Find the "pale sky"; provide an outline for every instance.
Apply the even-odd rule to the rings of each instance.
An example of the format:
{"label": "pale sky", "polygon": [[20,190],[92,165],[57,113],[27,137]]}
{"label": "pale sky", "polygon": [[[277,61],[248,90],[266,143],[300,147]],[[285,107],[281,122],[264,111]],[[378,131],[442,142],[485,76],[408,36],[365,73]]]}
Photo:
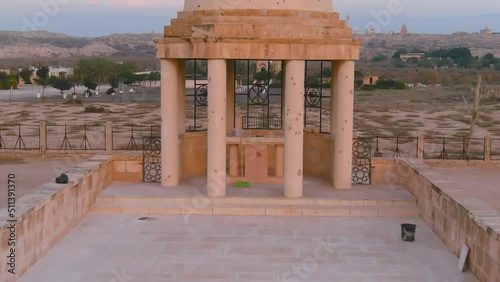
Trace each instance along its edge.
{"label": "pale sky", "polygon": [[[20,30],[37,28],[83,36],[95,36],[113,33],[160,32],[163,26],[169,24],[169,19],[173,17],[177,11],[182,9],[183,0],[14,0],[0,0],[4,11],[0,20],[0,30]],[[486,24],[496,31],[500,31],[500,0],[469,0],[465,1],[449,0],[335,0],[334,4],[335,10],[341,13],[342,18],[350,15],[353,27],[363,30],[367,25],[375,23],[381,32],[386,32],[399,29],[402,23],[408,22],[410,31],[434,33],[449,33],[462,30],[471,31],[477,31]],[[391,5],[396,8],[389,9]]]}

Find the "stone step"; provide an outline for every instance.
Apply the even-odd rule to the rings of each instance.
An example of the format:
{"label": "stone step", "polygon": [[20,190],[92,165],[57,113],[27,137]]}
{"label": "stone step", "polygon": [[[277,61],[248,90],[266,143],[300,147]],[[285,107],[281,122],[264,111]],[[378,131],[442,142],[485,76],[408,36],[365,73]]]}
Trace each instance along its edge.
{"label": "stone step", "polygon": [[189,205],[182,203],[168,203],[96,203],[93,208],[93,213],[110,214],[126,214],[149,215],[228,215],[251,216],[310,216],[333,217],[384,217],[407,218],[414,218],[419,217],[419,210],[414,203],[407,206],[358,206],[354,205],[336,206],[301,205],[242,205],[220,204]]}
{"label": "stone step", "polygon": [[416,206],[416,201],[414,198],[404,199],[377,199],[369,200],[347,199],[304,198],[297,199],[277,198],[224,197],[220,198],[196,197],[128,197],[106,196],[97,196],[95,203],[98,204],[137,204],[156,205],[160,204],[171,205],[179,205],[183,204],[188,206],[225,205],[250,206],[261,205],[288,206],[308,206],[325,207],[329,208],[336,207],[342,208],[347,206],[350,207],[403,207]]}

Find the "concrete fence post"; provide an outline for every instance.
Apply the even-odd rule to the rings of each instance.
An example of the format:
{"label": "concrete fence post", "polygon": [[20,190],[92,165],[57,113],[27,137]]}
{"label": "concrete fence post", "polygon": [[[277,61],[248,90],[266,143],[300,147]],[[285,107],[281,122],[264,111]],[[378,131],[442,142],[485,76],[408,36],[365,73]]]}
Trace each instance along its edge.
{"label": "concrete fence post", "polygon": [[492,137],[490,136],[486,136],[484,142],[484,161],[486,162],[490,162],[491,160],[491,153],[492,141]]}
{"label": "concrete fence post", "polygon": [[47,125],[46,121],[40,121],[39,128],[39,139],[40,137],[39,143],[39,147],[41,155],[45,155],[46,154],[47,146],[47,131],[46,127]]}
{"label": "concrete fence post", "polygon": [[112,122],[108,121],[105,125],[105,149],[107,153],[111,153],[113,150],[113,127]]}
{"label": "concrete fence post", "polygon": [[418,137],[417,144],[417,157],[419,160],[423,160],[424,158],[424,151],[425,139],[423,135],[419,135]]}

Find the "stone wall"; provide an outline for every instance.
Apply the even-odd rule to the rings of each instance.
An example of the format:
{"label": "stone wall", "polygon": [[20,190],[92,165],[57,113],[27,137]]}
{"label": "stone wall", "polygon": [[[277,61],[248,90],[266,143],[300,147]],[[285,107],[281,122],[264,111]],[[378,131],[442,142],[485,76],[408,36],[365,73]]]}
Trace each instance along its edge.
{"label": "stone wall", "polygon": [[309,132],[305,132],[304,139],[304,171],[306,175],[310,176],[317,177],[327,180],[331,180],[332,166],[332,153],[331,147],[333,146],[333,142],[329,134],[322,134]]}
{"label": "stone wall", "polygon": [[[88,215],[94,202],[96,195],[113,180],[114,165],[111,156],[95,156],[66,172],[70,180],[70,184],[62,184],[48,183],[39,187],[31,193],[18,199],[16,203],[16,266],[16,276],[7,272],[7,257],[10,251],[7,241],[10,235],[7,213],[7,209],[0,209],[0,222],[2,227],[0,231],[0,281],[7,282],[14,281],[24,273]],[[121,163],[118,168],[122,168]],[[135,164],[131,166],[135,169]]]}
{"label": "stone wall", "polygon": [[486,205],[479,211],[474,199],[464,198],[464,190],[458,184],[447,178],[422,161],[410,159],[402,160],[374,159],[372,163],[374,167],[372,180],[374,184],[403,185],[417,198],[417,204],[421,212],[421,216],[426,223],[439,237],[458,258],[459,254],[464,243],[470,248],[469,257],[465,267],[474,274],[480,281],[495,282],[500,276],[500,243],[499,239],[500,227],[498,223],[500,213]]}

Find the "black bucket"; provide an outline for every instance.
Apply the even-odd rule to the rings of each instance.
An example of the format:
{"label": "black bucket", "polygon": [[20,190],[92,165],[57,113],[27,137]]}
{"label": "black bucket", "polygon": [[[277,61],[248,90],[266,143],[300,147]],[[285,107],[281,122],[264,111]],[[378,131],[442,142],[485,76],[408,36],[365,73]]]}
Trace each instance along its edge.
{"label": "black bucket", "polygon": [[408,242],[413,242],[415,239],[416,225],[414,224],[401,224],[401,237],[403,241]]}

